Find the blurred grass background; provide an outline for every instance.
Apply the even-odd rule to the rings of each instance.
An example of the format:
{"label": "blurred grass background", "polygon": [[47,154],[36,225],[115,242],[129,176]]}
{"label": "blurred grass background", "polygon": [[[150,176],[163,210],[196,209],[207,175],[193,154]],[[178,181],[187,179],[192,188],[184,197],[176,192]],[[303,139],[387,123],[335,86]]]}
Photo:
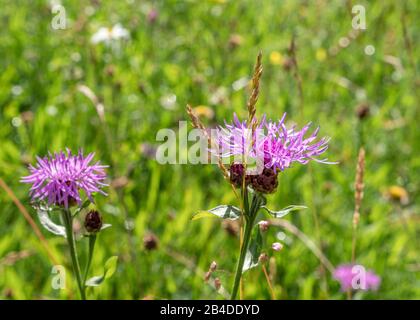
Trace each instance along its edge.
{"label": "blurred grass background", "polygon": [[[340,165],[297,165],[281,174],[278,193],[269,197],[270,207],[278,209],[290,204],[306,204],[309,208],[286,217],[319,246],[334,266],[351,260],[351,224],[354,205],[354,180],[359,146],[366,148],[365,195],[362,206],[356,260],[383,277],[379,292],[358,294],[355,298],[388,299],[420,298],[419,221],[419,105],[418,50],[420,13],[417,1],[233,1],[229,0],[199,1],[66,1],[67,26],[66,30],[52,30],[51,4],[47,1],[0,1],[0,176],[35,218],[35,211],[29,206],[28,187],[19,183],[19,178],[27,173],[27,164],[35,162],[35,156],[67,148],[96,152],[96,158],[109,165],[110,182],[109,197],[97,197],[98,207],[112,226],[99,236],[92,274],[99,274],[108,256],[119,255],[117,273],[103,285],[87,293],[92,298],[138,299],[145,298],[211,299],[221,297],[202,278],[213,259],[219,264],[216,275],[229,291],[232,283],[239,243],[233,228],[215,219],[190,221],[194,211],[235,202],[235,197],[215,165],[158,165],[153,158],[156,133],[160,128],[178,128],[178,120],[186,120],[185,105],[189,103],[203,114],[203,120],[210,126],[232,118],[233,111],[246,118],[247,85],[258,52],[262,50],[264,69],[257,112],[274,119],[288,111],[288,120],[302,126],[310,121],[321,126],[321,134],[333,137],[326,156]],[[0,190],[0,299],[77,298],[75,280],[69,274],[64,291],[51,289],[51,261],[36,236],[8,195]],[[266,252],[272,257],[268,267],[278,299],[344,299],[338,284],[308,248],[289,231],[273,227],[268,231]],[[120,41],[119,48],[89,42],[92,36],[100,27],[111,27],[117,23],[128,29],[131,40]],[[271,296],[260,266],[245,275],[245,298],[267,299]],[[43,231],[58,261],[71,269],[65,241]],[[355,32],[351,26],[351,7],[360,3],[366,7],[367,31]],[[92,102],[78,89],[80,85],[89,87],[104,106],[105,121],[101,121]],[[289,48],[293,35],[296,41],[296,57],[302,92],[301,96]],[[158,249],[146,250],[143,240],[152,233],[158,238]],[[268,247],[279,235],[286,247],[276,254]],[[370,111],[362,120],[358,115],[363,108]]]}

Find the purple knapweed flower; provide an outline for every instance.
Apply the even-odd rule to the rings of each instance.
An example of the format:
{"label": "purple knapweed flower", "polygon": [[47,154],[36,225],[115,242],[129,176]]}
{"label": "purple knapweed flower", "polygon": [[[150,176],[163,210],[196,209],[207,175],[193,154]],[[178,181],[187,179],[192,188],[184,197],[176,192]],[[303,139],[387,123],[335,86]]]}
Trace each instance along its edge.
{"label": "purple knapweed flower", "polygon": [[215,142],[214,147],[210,151],[217,156],[224,157],[238,156],[241,157],[246,156],[249,158],[257,158],[257,151],[261,149],[253,147],[253,145],[262,143],[264,136],[264,132],[265,118],[262,119],[254,132],[248,126],[247,121],[240,121],[236,114],[234,114],[234,121],[230,124],[225,121],[225,126],[219,126],[214,134]]}
{"label": "purple knapweed flower", "polygon": [[377,290],[379,287],[382,279],[371,270],[367,270],[361,265],[344,264],[337,267],[335,270],[333,275],[336,280],[340,282],[342,291],[346,291],[350,289],[359,290]]}
{"label": "purple knapweed flower", "polygon": [[319,126],[309,137],[305,138],[311,124],[306,125],[300,130],[296,130],[295,126],[289,129],[284,124],[286,113],[284,114],[279,122],[267,121],[264,115],[262,119],[255,130],[251,130],[245,120],[241,122],[234,113],[234,120],[231,124],[225,123],[225,126],[219,126],[215,137],[215,146],[210,150],[214,155],[222,157],[243,157],[247,162],[250,158],[257,164],[259,159],[266,168],[276,171],[282,171],[289,167],[295,162],[306,164],[311,160],[327,164],[333,164],[325,159],[316,158],[328,149],[329,138],[325,137],[316,141],[319,128]]}
{"label": "purple knapweed flower", "polygon": [[76,202],[80,205],[82,202],[81,190],[93,202],[92,193],[97,192],[106,195],[106,193],[100,189],[108,184],[103,183],[106,177],[104,169],[108,166],[101,165],[98,161],[94,164],[90,164],[95,154],[90,152],[85,158],[80,150],[77,155],[73,155],[68,148],[66,153],[62,151],[53,155],[49,153],[47,157],[41,158],[37,156],[37,164],[35,167],[30,164],[29,168],[31,175],[21,178],[21,182],[33,184],[30,190],[30,195],[33,201],[39,201],[46,200],[49,205],[58,205],[68,208],[70,204]]}
{"label": "purple knapweed flower", "polygon": [[150,22],[151,24],[155,22],[156,22],[156,21],[158,17],[158,10],[154,8],[153,8],[148,12],[147,16],[147,20],[149,24]]}
{"label": "purple knapweed flower", "polygon": [[264,162],[266,167],[282,171],[291,166],[295,162],[306,164],[311,160],[322,163],[333,164],[326,159],[321,159],[315,158],[328,150],[329,137],[324,137],[316,141],[319,130],[319,126],[309,137],[305,138],[305,137],[312,123],[309,123],[300,130],[296,130],[295,126],[289,129],[287,129],[284,123],[286,115],[285,112],[283,116],[278,122],[269,122],[266,124],[267,132],[267,138],[264,142]]}

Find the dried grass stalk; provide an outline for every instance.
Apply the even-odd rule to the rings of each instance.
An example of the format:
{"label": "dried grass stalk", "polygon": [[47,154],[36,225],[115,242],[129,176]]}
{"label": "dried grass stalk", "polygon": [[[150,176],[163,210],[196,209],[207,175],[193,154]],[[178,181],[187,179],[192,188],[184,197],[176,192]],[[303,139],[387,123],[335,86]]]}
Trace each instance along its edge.
{"label": "dried grass stalk", "polygon": [[[190,105],[187,105],[186,110],[191,120],[193,127],[202,131],[203,135],[204,134],[208,141],[209,145],[212,145],[212,141],[210,136],[206,128],[203,124],[199,118],[193,111]],[[220,157],[218,157],[218,166],[222,172],[223,175],[225,179],[229,181],[229,174]]]}
{"label": "dried grass stalk", "polygon": [[364,177],[365,161],[365,152],[363,148],[361,148],[359,152],[356,172],[355,189],[355,208],[353,216],[353,227],[356,228],[359,222],[360,218],[360,210],[361,204],[363,197],[364,185],[363,181]]}
{"label": "dried grass stalk", "polygon": [[252,80],[252,89],[251,94],[248,100],[247,106],[248,112],[248,126],[252,126],[253,132],[257,126],[257,122],[255,118],[256,110],[256,104],[258,100],[259,94],[260,89],[259,91],[260,80],[262,73],[263,70],[262,65],[262,54],[263,53],[259,52],[254,70]]}

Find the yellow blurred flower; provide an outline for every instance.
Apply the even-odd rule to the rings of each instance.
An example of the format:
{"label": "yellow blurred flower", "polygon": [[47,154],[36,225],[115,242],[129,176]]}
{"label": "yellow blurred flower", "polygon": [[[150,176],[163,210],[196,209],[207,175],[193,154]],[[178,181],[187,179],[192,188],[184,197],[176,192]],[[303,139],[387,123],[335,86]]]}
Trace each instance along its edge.
{"label": "yellow blurred flower", "polygon": [[317,48],[316,55],[316,59],[321,62],[325,61],[327,57],[327,51],[323,48],[319,48],[318,50]]}
{"label": "yellow blurred flower", "polygon": [[270,53],[269,59],[271,64],[276,65],[280,65],[282,64],[284,59],[281,53],[277,51],[274,51]]}
{"label": "yellow blurred flower", "polygon": [[392,199],[393,200],[398,201],[402,204],[408,204],[409,201],[408,192],[402,187],[394,185],[394,186],[389,187],[386,193],[388,197]]}
{"label": "yellow blurred flower", "polygon": [[194,108],[193,107],[194,114],[200,117],[203,116],[209,119],[213,119],[214,117],[214,113],[213,109],[207,106],[203,105],[200,105]]}

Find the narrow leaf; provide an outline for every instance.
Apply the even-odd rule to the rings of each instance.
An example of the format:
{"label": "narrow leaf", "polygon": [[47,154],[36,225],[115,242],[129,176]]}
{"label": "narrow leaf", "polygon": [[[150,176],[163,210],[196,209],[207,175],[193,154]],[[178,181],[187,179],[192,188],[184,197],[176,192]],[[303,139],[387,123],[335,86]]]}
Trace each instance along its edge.
{"label": "narrow leaf", "polygon": [[86,281],[85,285],[89,287],[94,287],[98,286],[104,281],[104,277],[102,276],[94,276]]}
{"label": "narrow leaf", "polygon": [[229,205],[221,205],[207,211],[199,211],[197,214],[193,216],[192,220],[195,220],[200,219],[206,217],[217,216],[221,218],[226,219],[235,220],[239,218],[241,214],[241,210],[239,208]]}
{"label": "narrow leaf", "polygon": [[112,277],[116,270],[118,260],[118,256],[113,256],[107,260],[105,264],[105,270],[104,275],[105,279]]}
{"label": "narrow leaf", "polygon": [[104,280],[110,278],[115,273],[117,265],[118,257],[119,256],[114,256],[110,258],[105,262],[104,271],[103,275],[97,276],[95,276],[91,278],[86,281],[85,285],[90,287],[94,287],[98,286],[104,282]]}
{"label": "narrow leaf", "polygon": [[264,209],[274,217],[277,218],[281,218],[285,216],[291,212],[300,210],[307,209],[307,207],[302,205],[290,205],[278,211],[274,211],[269,209],[265,206],[262,206],[263,210]]}
{"label": "narrow leaf", "polygon": [[257,266],[259,262],[259,256],[260,256],[263,244],[263,240],[262,235],[260,229],[258,225],[254,226],[254,231],[252,237],[250,241],[250,244],[246,254],[245,259],[244,265],[242,270],[242,274],[249,270]]}
{"label": "narrow leaf", "polygon": [[66,237],[66,234],[65,227],[57,224],[55,223],[50,219],[48,211],[39,209],[37,210],[38,216],[42,226],[48,231],[56,235]]}
{"label": "narrow leaf", "polygon": [[102,231],[103,230],[108,228],[112,226],[111,224],[103,224],[100,230]]}

